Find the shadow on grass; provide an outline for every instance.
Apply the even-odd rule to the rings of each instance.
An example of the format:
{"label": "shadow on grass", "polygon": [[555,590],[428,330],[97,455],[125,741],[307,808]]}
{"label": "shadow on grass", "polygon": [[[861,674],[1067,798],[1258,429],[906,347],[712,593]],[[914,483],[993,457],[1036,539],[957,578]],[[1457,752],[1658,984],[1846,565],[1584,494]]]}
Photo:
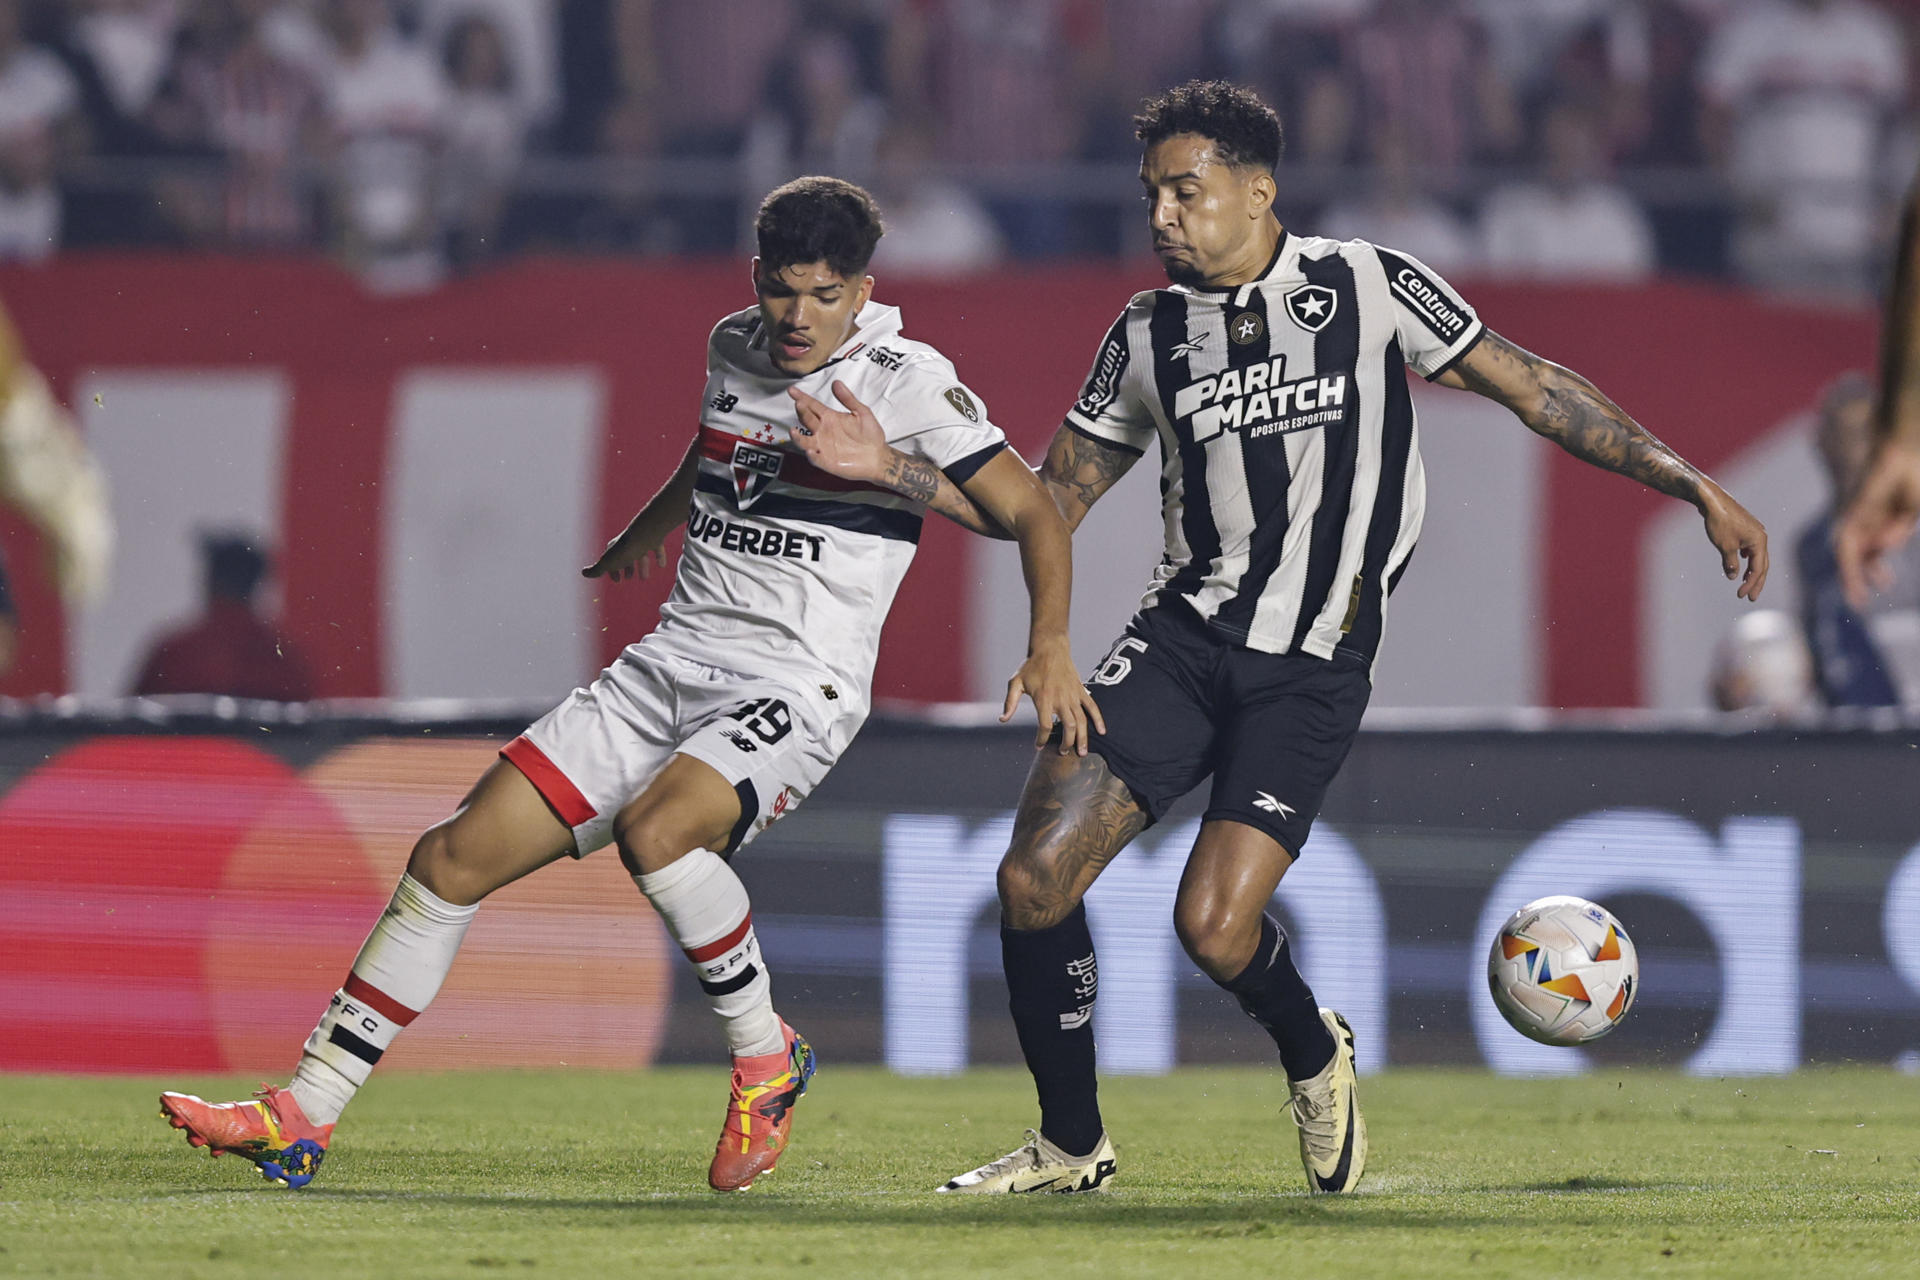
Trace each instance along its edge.
{"label": "shadow on grass", "polygon": [[[529,1222],[548,1215],[574,1215],[582,1226],[606,1226],[615,1217],[640,1221],[670,1217],[700,1228],[756,1226],[850,1228],[1045,1230],[1079,1227],[1091,1231],[1185,1231],[1208,1236],[1246,1236],[1294,1227],[1337,1226],[1342,1228],[1457,1231],[1463,1221],[1458,1203],[1413,1207],[1408,1201],[1428,1199],[1428,1193],[1385,1192],[1334,1198],[1295,1193],[1173,1202],[1145,1200],[1141,1194],[955,1199],[919,1191],[848,1193],[823,1202],[812,1192],[744,1196],[696,1193],[642,1198],[517,1195],[332,1187],[293,1192],[299,1201],[365,1209],[384,1204],[482,1210],[492,1215],[529,1214]],[[1509,1194],[1579,1190],[1658,1190],[1663,1184],[1579,1178],[1531,1187],[1488,1188]],[[1508,1226],[1563,1229],[1580,1221],[1563,1213],[1534,1216],[1504,1209],[1486,1215]],[[193,1189],[167,1193],[172,1196],[288,1195],[279,1189]]]}

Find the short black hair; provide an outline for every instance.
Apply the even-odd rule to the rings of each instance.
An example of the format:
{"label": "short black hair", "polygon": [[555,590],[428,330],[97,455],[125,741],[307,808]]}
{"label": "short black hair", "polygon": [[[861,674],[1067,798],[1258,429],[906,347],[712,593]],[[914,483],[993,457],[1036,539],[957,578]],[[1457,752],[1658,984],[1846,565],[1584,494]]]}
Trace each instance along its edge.
{"label": "short black hair", "polygon": [[1176,135],[1193,134],[1212,140],[1221,159],[1237,169],[1257,165],[1270,172],[1278,165],[1283,149],[1283,131],[1278,115],[1251,88],[1220,80],[1192,80],[1146,99],[1134,119],[1136,136],[1147,148]]}
{"label": "short black hair", "polygon": [[269,569],[269,557],[249,535],[241,531],[210,531],[202,534],[200,547],[207,591],[211,597],[249,601]]}
{"label": "short black hair", "polygon": [[821,175],[797,178],[771,191],[761,204],[754,224],[762,267],[770,274],[795,265],[824,262],[836,273],[848,279],[864,275],[884,229],[877,205],[866,189],[841,179]]}

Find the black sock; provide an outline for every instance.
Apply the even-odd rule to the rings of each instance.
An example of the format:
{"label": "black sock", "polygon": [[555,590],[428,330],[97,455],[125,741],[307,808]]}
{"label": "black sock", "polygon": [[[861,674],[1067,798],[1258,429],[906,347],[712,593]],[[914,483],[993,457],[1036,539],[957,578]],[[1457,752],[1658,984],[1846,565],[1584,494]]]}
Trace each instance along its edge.
{"label": "black sock", "polygon": [[1093,1153],[1104,1130],[1097,1102],[1094,1041],[1091,1018],[1097,987],[1097,967],[1083,903],[1057,925],[1032,932],[1001,926],[1003,962],[1009,989],[1010,1007],[1025,1060],[1035,1081],[1041,1110],[1040,1134],[1072,1156]]}
{"label": "black sock", "polygon": [[1271,916],[1263,916],[1260,942],[1252,960],[1238,976],[1219,985],[1235,996],[1242,1009],[1268,1032],[1278,1048],[1283,1065],[1290,1079],[1303,1080],[1319,1074],[1333,1058],[1336,1048],[1334,1038],[1320,1018],[1316,1000],[1294,964],[1288,940]]}

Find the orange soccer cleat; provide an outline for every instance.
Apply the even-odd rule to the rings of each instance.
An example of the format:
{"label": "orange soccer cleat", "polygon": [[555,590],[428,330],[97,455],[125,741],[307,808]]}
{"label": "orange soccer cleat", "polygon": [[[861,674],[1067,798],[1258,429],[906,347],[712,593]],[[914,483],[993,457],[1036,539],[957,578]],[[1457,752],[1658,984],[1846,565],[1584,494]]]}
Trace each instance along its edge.
{"label": "orange soccer cleat", "polygon": [[212,1104],[196,1096],[170,1092],[160,1094],[161,1113],[177,1129],[185,1131],[190,1145],[207,1148],[214,1158],[226,1153],[238,1154],[254,1162],[267,1180],[296,1190],[309,1184],[325,1156],[333,1127],[312,1125],[290,1092],[264,1083],[253,1100]]}
{"label": "orange soccer cleat", "polygon": [[794,1109],[816,1069],[815,1054],[803,1037],[781,1022],[789,1044],[785,1054],[734,1060],[731,1096],[724,1125],[709,1172],[710,1187],[721,1191],[747,1190],[759,1175],[772,1171],[786,1145]]}

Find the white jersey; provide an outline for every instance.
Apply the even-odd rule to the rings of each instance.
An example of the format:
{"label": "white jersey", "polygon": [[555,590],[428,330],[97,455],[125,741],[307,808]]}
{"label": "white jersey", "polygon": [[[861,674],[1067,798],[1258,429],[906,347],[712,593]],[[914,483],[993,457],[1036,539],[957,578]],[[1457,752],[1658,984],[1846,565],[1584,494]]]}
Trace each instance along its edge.
{"label": "white jersey", "polygon": [[988,420],[982,402],[958,380],[952,363],[929,345],[902,338],[899,309],[871,302],[859,313],[857,331],[822,368],[797,379],[777,371],[767,355],[765,331],[757,308],[722,319],[710,338],[700,423],[700,463],[677,578],[656,630],[642,643],[702,663],[782,680],[850,734],[867,712],[881,626],[917,545],[925,505],[880,487],[843,480],[813,467],[791,439],[798,416],[787,389],[795,386],[837,409],[831,385],[840,380],[874,410],[894,448],[932,463],[960,484],[1006,446],[1004,434]]}

